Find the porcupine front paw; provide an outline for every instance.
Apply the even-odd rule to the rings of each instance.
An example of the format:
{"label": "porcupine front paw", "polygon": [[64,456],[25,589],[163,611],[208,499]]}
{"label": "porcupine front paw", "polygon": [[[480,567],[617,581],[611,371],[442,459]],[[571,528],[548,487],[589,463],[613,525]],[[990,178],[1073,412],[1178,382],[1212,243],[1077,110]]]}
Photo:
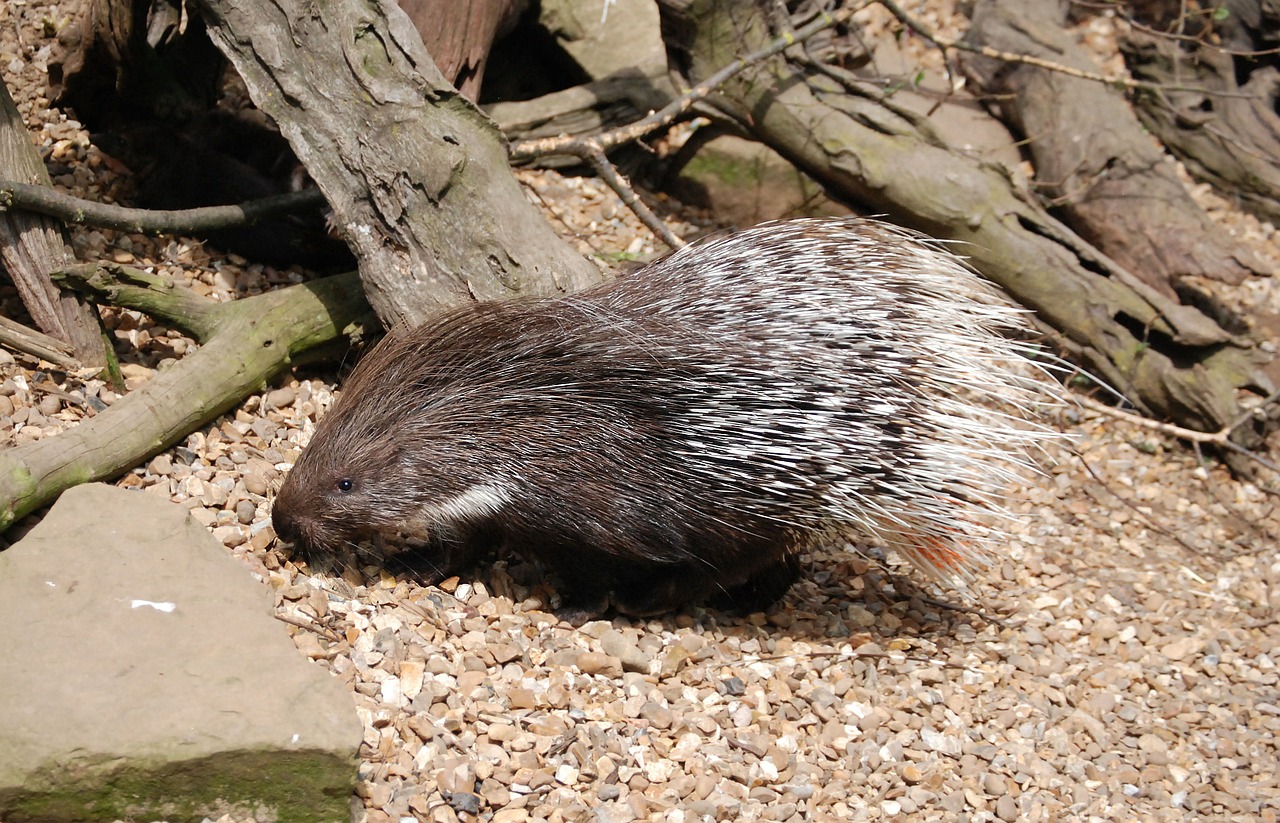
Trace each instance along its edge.
{"label": "porcupine front paw", "polygon": [[573,626],[578,627],[592,620],[599,618],[607,611],[609,603],[607,593],[603,593],[598,596],[594,595],[588,597],[576,596],[563,597],[561,606],[553,610],[553,614],[559,619]]}
{"label": "porcupine front paw", "polygon": [[782,598],[803,573],[799,556],[793,553],[788,553],[777,561],[754,572],[746,581],[722,590],[712,597],[709,604],[715,608],[747,614],[766,610]]}

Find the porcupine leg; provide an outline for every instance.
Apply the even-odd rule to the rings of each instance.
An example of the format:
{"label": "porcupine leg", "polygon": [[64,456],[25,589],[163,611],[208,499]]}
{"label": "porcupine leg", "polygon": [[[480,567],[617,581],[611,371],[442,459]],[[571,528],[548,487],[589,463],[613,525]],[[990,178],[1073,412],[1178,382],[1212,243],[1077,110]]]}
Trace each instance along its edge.
{"label": "porcupine leg", "polygon": [[781,599],[801,576],[803,571],[798,553],[789,552],[776,562],[755,571],[745,582],[722,591],[714,596],[710,603],[714,608],[749,613],[765,610]]}
{"label": "porcupine leg", "polygon": [[559,559],[555,570],[562,583],[560,594],[561,605],[552,611],[556,617],[574,626],[579,626],[604,614],[609,607],[609,593],[613,576],[609,563],[601,561],[598,556],[592,557],[589,552],[573,551],[563,551],[557,555]]}
{"label": "porcupine leg", "polygon": [[651,564],[635,569],[615,582],[612,598],[613,607],[620,613],[638,617],[647,617],[678,610],[683,605],[704,600],[715,584],[705,572],[687,564]]}

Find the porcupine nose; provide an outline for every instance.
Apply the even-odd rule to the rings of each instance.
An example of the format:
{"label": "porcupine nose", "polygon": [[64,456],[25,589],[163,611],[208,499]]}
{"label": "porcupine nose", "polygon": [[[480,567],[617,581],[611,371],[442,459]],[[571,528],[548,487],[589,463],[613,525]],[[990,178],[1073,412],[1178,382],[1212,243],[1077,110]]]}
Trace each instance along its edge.
{"label": "porcupine nose", "polygon": [[271,517],[272,525],[278,539],[296,545],[299,541],[299,532],[297,523],[293,516],[279,506],[278,502],[273,508]]}

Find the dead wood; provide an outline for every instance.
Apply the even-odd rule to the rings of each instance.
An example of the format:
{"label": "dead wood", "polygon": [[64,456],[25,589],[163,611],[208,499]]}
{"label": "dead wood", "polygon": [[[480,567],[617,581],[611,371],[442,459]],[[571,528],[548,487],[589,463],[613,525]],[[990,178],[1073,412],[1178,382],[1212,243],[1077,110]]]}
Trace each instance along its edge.
{"label": "dead wood", "polygon": [[145,311],[203,340],[202,348],[168,368],[103,411],[57,436],[13,447],[0,453],[0,531],[76,484],[113,477],[174,444],[191,431],[226,412],[251,392],[262,390],[273,377],[290,366],[295,358],[350,333],[353,327],[373,319],[355,274],[337,276],[219,305],[155,276],[119,267],[76,266],[64,273],[63,281],[101,301]]}
{"label": "dead wood", "polygon": [[[936,136],[926,120],[899,107],[876,86],[830,66],[818,72],[780,56],[740,74],[713,96],[712,103],[757,137],[844,198],[930,234],[958,241],[977,268],[1059,333],[1086,365],[1149,413],[1197,430],[1217,431],[1240,417],[1240,389],[1270,393],[1269,384],[1259,367],[1265,356],[1252,340],[1241,339],[1195,309],[1172,302],[1085,242],[1019,190],[1001,169],[971,159]],[[671,65],[694,83],[736,55],[753,51],[772,38],[764,14],[714,0],[660,0]]]}
{"label": "dead wood", "polygon": [[[497,102],[484,106],[486,113],[495,120],[508,140],[515,144],[561,138],[579,138],[626,126],[643,118],[651,111],[661,108],[671,102],[670,89],[662,89],[640,72],[619,74],[525,101]],[[533,152],[512,157],[513,164],[558,167],[579,162],[579,157],[543,152]]]}
{"label": "dead wood", "polygon": [[49,64],[50,96],[55,105],[72,109],[81,121],[97,131],[111,128],[121,120],[147,120],[182,121],[211,107],[218,99],[225,61],[205,35],[202,21],[180,0],[90,0],[78,17],[59,37],[59,50]]}
{"label": "dead wood", "polygon": [[15,208],[56,218],[69,225],[89,225],[128,232],[184,234],[239,227],[270,218],[324,207],[325,201],[320,192],[314,189],[272,196],[233,205],[213,206],[171,211],[132,208],[84,200],[60,193],[48,187],[13,183],[0,179],[0,208]]}
{"label": "dead wood", "polygon": [[[107,357],[96,313],[76,295],[61,293],[49,280],[48,274],[73,262],[64,227],[43,215],[8,209],[0,213],[0,261],[17,288],[26,309],[40,329],[70,346],[76,360],[84,367],[102,367]],[[7,88],[0,82],[0,178],[49,187],[52,183]]]}
{"label": "dead wood", "polygon": [[[1087,241],[1171,299],[1180,281],[1189,276],[1239,283],[1262,267],[1248,250],[1223,235],[1188,194],[1159,146],[1152,141],[1123,96],[1111,87],[1039,67],[963,53],[960,60],[970,81],[992,98],[999,113],[1024,140],[1036,172],[1035,190],[1055,214]],[[1003,51],[1033,55],[1081,70],[1096,70],[1087,54],[1064,29],[1066,7],[1057,0],[1032,0],[1017,4],[979,0],[965,41]]]}
{"label": "dead wood", "polygon": [[66,370],[71,371],[78,369],[81,365],[75,358],[70,347],[61,341],[27,327],[0,315],[0,344],[15,350],[46,361]]}
{"label": "dead wood", "polygon": [[505,145],[492,122],[444,80],[402,10],[382,0],[372,4],[343,0],[318,6],[297,0],[245,4],[221,0],[204,0],[202,6],[211,36],[239,72],[257,106],[272,117],[334,209],[334,221],[357,256],[368,299],[385,325],[418,324],[439,310],[468,301],[573,291],[602,279],[598,270],[560,240],[529,202],[507,166]]}
{"label": "dead wood", "polygon": [[[1120,40],[1119,46],[1132,76],[1154,85],[1135,94],[1134,101],[1144,124],[1186,167],[1189,172],[1263,219],[1280,222],[1280,120],[1275,101],[1280,98],[1280,70],[1273,50],[1280,36],[1274,4],[1260,4],[1254,0],[1235,0],[1218,32],[1207,28],[1214,18],[1199,17],[1183,25],[1179,18],[1152,9],[1152,24],[1170,26],[1179,37],[1152,30],[1134,30]],[[1155,7],[1179,5],[1154,3]]]}
{"label": "dead wood", "polygon": [[471,0],[462,4],[440,0],[399,0],[399,5],[413,23],[443,76],[465,96],[473,101],[477,99],[489,60],[489,53],[495,41],[510,31],[528,6],[528,0]]}

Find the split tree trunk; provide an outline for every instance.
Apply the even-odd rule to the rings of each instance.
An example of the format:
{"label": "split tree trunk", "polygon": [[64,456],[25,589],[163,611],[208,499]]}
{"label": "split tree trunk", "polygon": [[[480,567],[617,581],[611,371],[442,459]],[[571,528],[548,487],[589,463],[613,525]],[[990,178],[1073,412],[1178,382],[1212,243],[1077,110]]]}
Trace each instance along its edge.
{"label": "split tree trunk", "polygon": [[[42,331],[70,346],[75,360],[85,367],[100,368],[106,364],[105,344],[94,308],[74,294],[60,292],[49,279],[50,273],[72,264],[74,260],[68,247],[65,227],[45,216],[14,210],[2,210],[0,214],[0,261],[17,288],[29,314]],[[30,139],[29,133],[6,87],[0,82],[0,178],[30,184],[52,185],[46,168]]]}
{"label": "split tree trunk", "polygon": [[442,309],[470,301],[575,291],[603,279],[598,269],[558,238],[527,198],[507,166],[505,143],[490,120],[443,79],[402,10],[387,1],[338,0],[318,5],[297,0],[254,3],[201,0],[210,34],[242,76],[256,105],[272,117],[333,208],[335,222],[357,256],[369,301],[388,329],[399,324],[417,325]]}

